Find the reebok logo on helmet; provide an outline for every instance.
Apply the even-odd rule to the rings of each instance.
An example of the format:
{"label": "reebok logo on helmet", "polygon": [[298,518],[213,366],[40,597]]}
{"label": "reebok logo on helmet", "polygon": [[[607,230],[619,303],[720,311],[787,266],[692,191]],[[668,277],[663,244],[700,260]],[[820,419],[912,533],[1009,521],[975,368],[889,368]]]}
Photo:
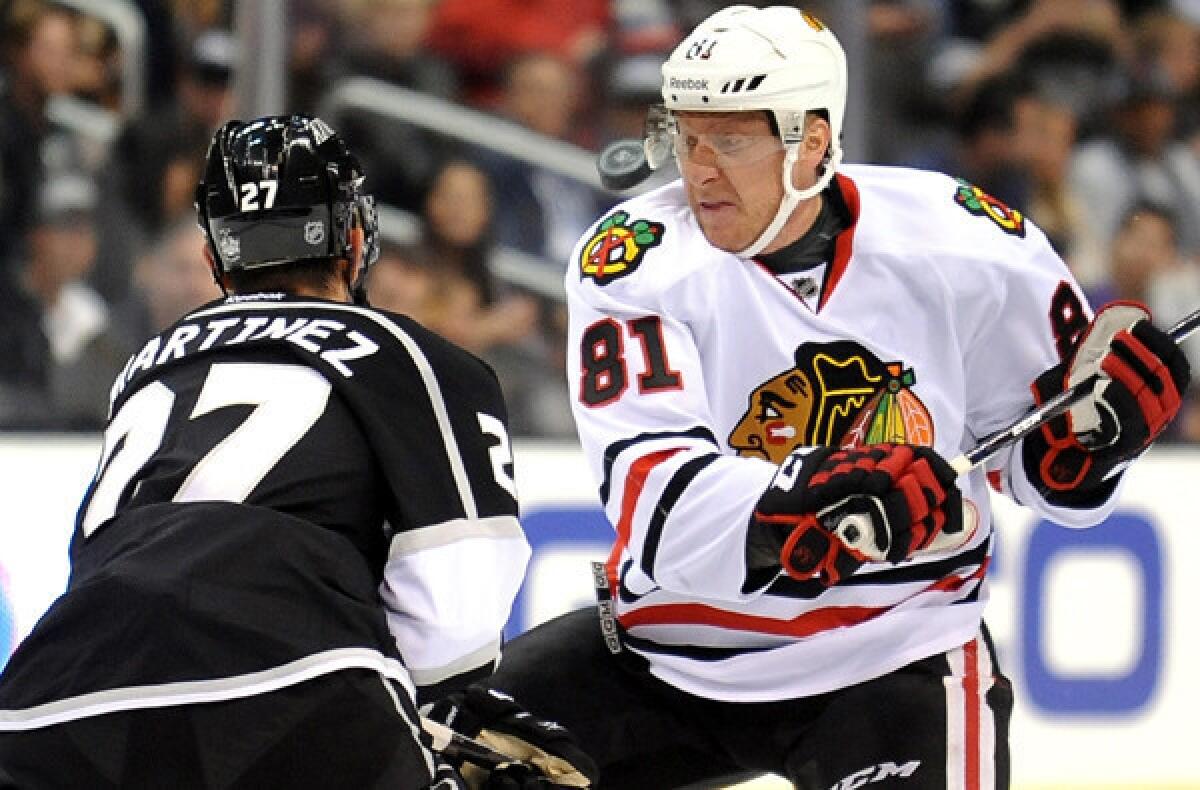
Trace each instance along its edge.
{"label": "reebok logo on helmet", "polygon": [[706,79],[698,79],[686,78],[682,79],[676,78],[671,78],[669,82],[671,89],[682,90],[702,90],[707,91],[709,87],[709,81]]}

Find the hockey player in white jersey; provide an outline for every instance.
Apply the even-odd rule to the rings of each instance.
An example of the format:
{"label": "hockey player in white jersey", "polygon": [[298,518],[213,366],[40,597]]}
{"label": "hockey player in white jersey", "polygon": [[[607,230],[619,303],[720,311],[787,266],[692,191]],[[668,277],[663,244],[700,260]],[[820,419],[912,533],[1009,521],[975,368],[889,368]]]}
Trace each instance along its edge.
{"label": "hockey player in white jersey", "polygon": [[[1013,697],[982,622],[993,537],[988,484],[1050,519],[1071,526],[1095,525],[1113,509],[1124,465],[1144,451],[1175,414],[1188,378],[1187,361],[1139,305],[1118,305],[1093,318],[1067,268],[1033,222],[968,183],[934,172],[843,164],[840,145],[847,82],[844,53],[831,30],[797,8],[739,6],[712,15],[681,43],[663,67],[663,108],[650,115],[646,151],[653,165],[672,146],[683,178],[616,207],[580,239],[566,277],[569,306],[568,368],[579,435],[617,538],[599,580],[602,608],[569,613],[513,641],[491,682],[571,729],[596,759],[605,788],[660,790],[747,772],[777,772],[799,787],[1003,788],[1010,778],[1007,732]],[[1073,410],[959,479],[945,461],[1095,370],[1104,382]],[[844,543],[831,528],[847,515],[865,517],[872,535],[863,549]]]}

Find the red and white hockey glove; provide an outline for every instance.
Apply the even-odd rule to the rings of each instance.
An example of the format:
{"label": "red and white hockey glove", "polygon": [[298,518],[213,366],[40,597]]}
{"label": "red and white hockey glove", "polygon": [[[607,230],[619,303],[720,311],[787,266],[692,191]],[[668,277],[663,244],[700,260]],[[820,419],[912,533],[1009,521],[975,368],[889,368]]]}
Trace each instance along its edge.
{"label": "red and white hockey glove", "polygon": [[[749,528],[747,544],[747,566],[750,571],[781,567],[791,576],[798,579],[816,578],[827,587],[838,583],[868,561],[899,562],[932,545],[944,533],[955,536],[963,531],[963,504],[952,467],[931,448],[916,445],[883,443],[847,450],[804,447],[794,450],[783,463],[757,504]],[[869,525],[870,535],[860,535],[860,527],[838,528],[851,523]]]}
{"label": "red and white hockey glove", "polygon": [[1066,506],[1089,506],[1104,501],[1116,484],[1117,472],[1139,455],[1161,434],[1178,412],[1190,378],[1190,366],[1184,354],[1166,333],[1152,325],[1145,307],[1131,303],[1114,303],[1102,308],[1068,360],[1044,372],[1031,386],[1038,405],[1097,372],[1101,377],[1092,394],[1023,440],[1023,461],[1031,481],[1050,502]]}

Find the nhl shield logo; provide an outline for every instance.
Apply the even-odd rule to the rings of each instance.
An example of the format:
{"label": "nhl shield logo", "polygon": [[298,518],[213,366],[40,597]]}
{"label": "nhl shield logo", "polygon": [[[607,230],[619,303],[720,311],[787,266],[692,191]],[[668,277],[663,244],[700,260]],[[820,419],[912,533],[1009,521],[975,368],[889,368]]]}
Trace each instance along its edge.
{"label": "nhl shield logo", "polygon": [[227,228],[221,228],[218,233],[217,246],[222,258],[230,262],[235,262],[239,260],[240,256],[240,240]]}
{"label": "nhl shield logo", "polygon": [[324,224],[320,221],[310,221],[305,224],[304,229],[304,239],[310,245],[315,246],[321,244],[325,238],[325,231]]}
{"label": "nhl shield logo", "polygon": [[581,277],[590,277],[598,284],[603,285],[632,272],[641,262],[647,251],[661,243],[665,229],[664,224],[643,219],[631,221],[628,212],[618,211],[604,220],[591,238],[583,247],[580,257]]}

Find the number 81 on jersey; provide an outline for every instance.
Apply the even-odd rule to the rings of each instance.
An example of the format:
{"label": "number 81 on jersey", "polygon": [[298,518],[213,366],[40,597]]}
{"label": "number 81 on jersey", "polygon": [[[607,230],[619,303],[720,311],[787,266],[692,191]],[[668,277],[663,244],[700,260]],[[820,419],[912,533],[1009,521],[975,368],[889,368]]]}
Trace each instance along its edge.
{"label": "number 81 on jersey", "polygon": [[581,370],[579,400],[590,407],[605,406],[620,398],[629,385],[629,376],[625,353],[627,335],[640,346],[644,363],[643,372],[637,376],[638,390],[641,394],[682,388],[682,375],[669,366],[663,338],[661,320],[658,316],[650,315],[620,323],[610,317],[596,322],[583,331],[581,345]]}

